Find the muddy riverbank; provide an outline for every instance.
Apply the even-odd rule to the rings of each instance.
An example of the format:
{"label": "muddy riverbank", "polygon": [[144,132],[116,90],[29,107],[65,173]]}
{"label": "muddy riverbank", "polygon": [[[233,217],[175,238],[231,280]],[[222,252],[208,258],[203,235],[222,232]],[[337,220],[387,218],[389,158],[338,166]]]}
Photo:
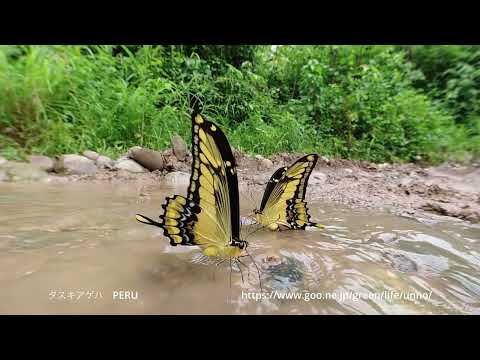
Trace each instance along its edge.
{"label": "muddy riverbank", "polygon": [[[310,179],[307,194],[307,201],[318,200],[336,203],[353,208],[362,208],[376,210],[386,210],[395,214],[414,218],[418,213],[452,217],[475,223],[480,222],[480,165],[476,164],[465,166],[457,164],[444,164],[440,166],[422,166],[414,164],[375,164],[363,161],[341,160],[332,160],[321,156]],[[38,176],[38,171],[34,171],[34,176],[25,180],[53,183],[78,182],[136,183],[139,190],[139,197],[148,197],[150,187],[160,183],[188,184],[191,162],[191,154],[181,154],[180,161],[172,149],[161,152],[156,152],[146,160],[149,166],[155,168],[155,160],[161,161],[157,169],[152,171],[140,166],[127,156],[119,159],[116,163],[125,164],[129,166],[117,166],[114,161],[108,166],[97,166],[95,173],[77,174],[70,174],[50,172],[43,176]],[[259,156],[253,157],[234,151],[238,165],[239,183],[243,194],[259,201],[266,183],[276,168],[290,164],[303,154],[279,154],[268,159]],[[15,163],[24,174],[25,169]],[[134,158],[141,163],[145,160]],[[4,162],[0,169],[7,167]]]}

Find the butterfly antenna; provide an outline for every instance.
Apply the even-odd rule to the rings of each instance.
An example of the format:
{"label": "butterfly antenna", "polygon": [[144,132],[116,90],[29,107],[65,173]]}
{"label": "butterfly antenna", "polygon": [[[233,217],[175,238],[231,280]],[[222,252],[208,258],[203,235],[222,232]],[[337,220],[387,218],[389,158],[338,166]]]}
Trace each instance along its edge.
{"label": "butterfly antenna", "polygon": [[[236,260],[237,260],[239,264],[239,267],[241,270],[240,265],[243,265],[247,270],[247,276],[249,280],[250,276],[250,271],[248,266],[246,266],[237,256]],[[242,277],[242,282],[243,280],[243,275]]]}
{"label": "butterfly antenna", "polygon": [[246,192],[248,196],[254,205],[255,204],[256,204],[257,201],[256,200],[253,196],[253,191],[248,190],[247,192]]}
{"label": "butterfly antenna", "polygon": [[223,259],[221,260],[215,264],[217,267],[221,264],[227,260],[228,259]]}
{"label": "butterfly antenna", "polygon": [[230,258],[230,275],[229,279],[230,285],[230,290],[232,286],[232,258]]}
{"label": "butterfly antenna", "polygon": [[245,250],[246,252],[251,259],[255,266],[256,267],[259,281],[260,288],[260,292],[263,292],[261,280],[260,271],[257,264],[256,263],[254,259],[246,249]]}
{"label": "butterfly antenna", "polygon": [[239,260],[235,258],[236,261],[238,261],[238,264],[237,265],[240,271],[241,275],[242,283],[244,283],[244,279],[242,270],[240,265],[240,261]]}

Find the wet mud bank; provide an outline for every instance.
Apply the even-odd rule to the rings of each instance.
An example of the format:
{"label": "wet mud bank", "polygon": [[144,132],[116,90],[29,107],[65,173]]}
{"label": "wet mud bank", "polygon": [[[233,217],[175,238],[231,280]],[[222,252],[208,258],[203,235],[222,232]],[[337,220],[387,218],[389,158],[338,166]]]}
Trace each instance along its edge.
{"label": "wet mud bank", "polygon": [[[307,193],[307,201],[319,200],[339,204],[353,208],[384,210],[407,217],[426,216],[446,216],[474,223],[480,223],[480,164],[465,166],[457,164],[445,164],[435,167],[412,164],[375,164],[363,161],[335,160],[321,157],[318,162],[310,178]],[[86,182],[137,183],[140,197],[149,196],[149,189],[160,183],[180,186],[188,184],[191,164],[191,153],[173,148],[160,152],[134,147],[125,156],[115,160],[106,161],[107,165],[100,163],[96,159],[96,166],[81,159],[78,172],[71,164],[68,171],[62,171],[62,167],[57,165],[51,169],[39,168],[37,164],[30,164],[33,168],[31,175],[25,163],[4,162],[0,167],[2,181],[39,181],[53,183]],[[289,165],[304,154],[279,154],[269,159],[259,156],[252,157],[234,150],[238,165],[239,182],[241,193],[257,198],[261,197],[265,184],[276,168]],[[60,158],[60,164],[67,162],[65,156]],[[88,171],[82,172],[86,164]]]}

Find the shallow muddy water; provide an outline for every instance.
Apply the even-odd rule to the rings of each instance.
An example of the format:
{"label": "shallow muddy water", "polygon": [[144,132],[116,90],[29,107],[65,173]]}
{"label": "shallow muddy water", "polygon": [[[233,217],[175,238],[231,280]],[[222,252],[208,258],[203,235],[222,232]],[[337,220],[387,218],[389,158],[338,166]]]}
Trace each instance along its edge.
{"label": "shallow muddy water", "polygon": [[[201,255],[197,247],[171,247],[160,229],[138,223],[133,215],[138,212],[154,218],[158,216],[165,196],[175,193],[183,194],[186,189],[160,186],[146,189],[134,184],[116,185],[105,183],[25,184],[0,184],[0,314],[480,314],[480,226],[448,218],[408,218],[388,214],[346,209],[338,205],[310,202],[312,217],[326,226],[324,230],[285,232],[258,231],[249,237],[249,250],[261,272],[261,293],[257,270],[249,257],[242,258],[241,272],[234,264],[232,273],[228,261],[218,266]],[[249,196],[243,196],[241,207],[245,216],[254,205]],[[256,226],[244,226],[243,234],[254,230]]]}

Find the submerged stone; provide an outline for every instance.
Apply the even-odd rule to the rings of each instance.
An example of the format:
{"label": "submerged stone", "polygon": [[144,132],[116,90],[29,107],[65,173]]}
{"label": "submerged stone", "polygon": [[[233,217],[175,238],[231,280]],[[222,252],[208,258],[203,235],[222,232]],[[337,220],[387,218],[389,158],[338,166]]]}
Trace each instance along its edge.
{"label": "submerged stone", "polygon": [[390,262],[392,267],[397,270],[401,272],[416,272],[418,269],[417,264],[406,256],[402,254],[396,254],[389,252],[385,252],[384,257]]}
{"label": "submerged stone", "polygon": [[189,184],[190,178],[190,174],[182,172],[172,172],[165,175],[164,180],[166,182],[170,184],[182,186],[186,186]]}
{"label": "submerged stone", "polygon": [[257,167],[259,171],[267,170],[273,168],[273,163],[271,160],[267,159],[261,159],[260,161],[259,159],[258,165]]}
{"label": "submerged stone", "polygon": [[48,156],[38,155],[32,155],[28,157],[30,164],[35,165],[48,172],[53,171],[55,166],[55,161],[49,157]]}
{"label": "submerged stone", "polygon": [[3,178],[2,182],[3,181],[14,181],[12,182],[21,181],[37,181],[42,180],[47,178],[47,174],[44,170],[37,166],[27,163],[23,163],[11,161],[1,166],[3,167],[0,170],[0,179]]}

